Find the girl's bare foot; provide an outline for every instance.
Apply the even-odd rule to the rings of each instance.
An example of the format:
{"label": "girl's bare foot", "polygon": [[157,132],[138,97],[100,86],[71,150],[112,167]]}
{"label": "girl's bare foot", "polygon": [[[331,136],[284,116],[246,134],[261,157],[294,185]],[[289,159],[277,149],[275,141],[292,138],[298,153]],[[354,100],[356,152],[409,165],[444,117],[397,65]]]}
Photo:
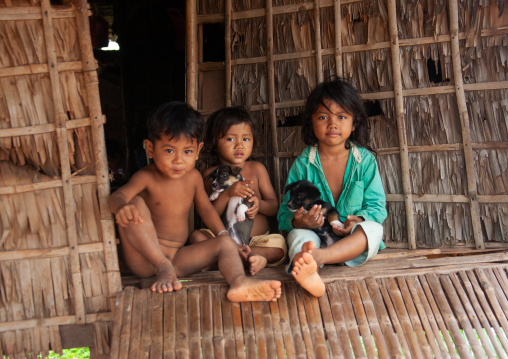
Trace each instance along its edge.
{"label": "girl's bare foot", "polygon": [[227,293],[227,297],[230,301],[235,302],[260,301],[276,301],[281,295],[281,284],[279,281],[269,280],[257,280],[245,277],[240,280],[238,284],[231,286]]}
{"label": "girl's bare foot", "polygon": [[307,252],[303,252],[301,256],[298,260],[293,262],[293,267],[292,274],[296,281],[305,289],[311,294],[317,297],[322,296],[325,292],[326,288],[324,283],[321,278],[317,272],[318,268],[317,264],[311,254]]}
{"label": "girl's bare foot", "polygon": [[267,260],[265,257],[258,255],[253,255],[248,258],[250,274],[253,276],[256,274],[267,265]]}
{"label": "girl's bare foot", "polygon": [[315,243],[311,241],[310,241],[303,243],[301,251],[295,255],[293,259],[293,263],[296,263],[301,258],[303,253],[307,253],[312,254],[313,249],[315,249]]}
{"label": "girl's bare foot", "polygon": [[157,291],[159,293],[167,292],[171,292],[174,290],[178,290],[182,288],[182,284],[181,283],[176,276],[173,266],[160,266],[157,270],[155,283],[150,287],[153,292]]}

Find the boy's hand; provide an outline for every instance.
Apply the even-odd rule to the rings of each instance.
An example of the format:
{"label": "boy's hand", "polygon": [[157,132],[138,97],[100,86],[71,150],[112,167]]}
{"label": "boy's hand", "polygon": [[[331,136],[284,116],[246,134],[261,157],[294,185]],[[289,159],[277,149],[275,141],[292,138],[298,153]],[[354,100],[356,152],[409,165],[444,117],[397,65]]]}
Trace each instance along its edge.
{"label": "boy's hand", "polygon": [[118,225],[122,227],[126,227],[132,223],[136,224],[137,223],[143,223],[142,219],[139,215],[138,211],[134,205],[130,204],[126,204],[119,209],[115,214],[115,218]]}
{"label": "boy's hand", "polygon": [[337,226],[332,225],[333,231],[336,234],[340,236],[346,236],[350,234],[353,226],[357,223],[363,222],[363,219],[359,217],[353,215],[349,215],[348,214],[347,219],[344,223],[344,228],[341,228]]}
{"label": "boy's hand", "polygon": [[321,211],[322,205],[314,205],[307,213],[303,214],[304,209],[303,207],[296,211],[294,215],[294,220],[293,224],[295,228],[313,229],[321,227],[324,223],[324,218]]}
{"label": "boy's hand", "polygon": [[251,219],[255,219],[254,218],[259,211],[260,206],[259,199],[255,196],[251,196],[248,200],[248,202],[252,202],[253,204],[246,212],[246,214],[247,218]]}
{"label": "boy's hand", "polygon": [[226,191],[230,197],[238,196],[243,198],[247,198],[252,196],[254,195],[254,191],[249,185],[253,183],[252,181],[248,180],[243,180],[245,181],[240,181],[236,182],[227,189],[226,190]]}
{"label": "boy's hand", "polygon": [[240,256],[243,260],[247,261],[250,253],[251,252],[251,248],[247,245],[239,245],[239,252]]}

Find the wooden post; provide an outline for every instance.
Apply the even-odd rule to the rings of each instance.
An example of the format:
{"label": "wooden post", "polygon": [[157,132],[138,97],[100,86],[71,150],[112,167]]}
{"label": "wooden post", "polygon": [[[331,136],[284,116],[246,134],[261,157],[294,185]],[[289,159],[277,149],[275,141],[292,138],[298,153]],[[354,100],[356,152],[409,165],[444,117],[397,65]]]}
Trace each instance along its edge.
{"label": "wooden post", "polygon": [[90,32],[87,5],[86,0],[75,0],[74,3],[76,10],[77,31],[81,52],[81,57],[87,93],[93,145],[94,149],[94,158],[96,166],[97,187],[99,198],[101,225],[104,246],[105,264],[107,272],[111,309],[114,309],[114,297],[122,288],[120,275],[113,217],[108,207],[107,202],[110,192],[109,170],[107,164],[107,156],[105,142],[103,123],[98,84],[97,67],[93,52],[90,36]]}
{"label": "wooden post", "polygon": [[477,189],[473,155],[471,143],[470,125],[465,97],[462,75],[458,31],[458,9],[457,0],[449,0],[450,26],[452,61],[456,95],[462,133],[462,137],[468,188],[468,195],[470,199],[470,204],[471,218],[476,249],[484,249],[485,247],[481,228]]}
{"label": "wooden post", "polygon": [[334,7],[335,29],[335,53],[336,73],[337,77],[342,78],[343,76],[342,52],[341,24],[341,0],[334,0]]}
{"label": "wooden post", "polygon": [[62,98],[57,62],[55,47],[51,5],[49,0],[43,0],[41,4],[42,17],[49,72],[55,115],[56,132],[58,141],[58,146],[60,158],[62,187],[69,249],[69,259],[74,292],[74,304],[76,320],[76,324],[85,324],[85,311],[79,253],[75,217],[73,191],[72,187],[67,132],[65,125],[67,119],[62,102]]}
{"label": "wooden post", "polygon": [[408,243],[409,249],[416,249],[415,230],[413,212],[413,204],[411,187],[409,173],[409,164],[405,121],[404,112],[404,101],[403,99],[400,60],[400,55],[395,0],[389,0],[388,5],[389,27],[392,63],[393,83],[394,83],[395,107],[398,131],[400,151],[401,170],[403,190],[405,198],[406,220]]}
{"label": "wooden post", "polygon": [[273,27],[273,17],[272,0],[267,0],[266,5],[267,42],[267,59],[268,79],[267,83],[268,89],[269,115],[272,135],[272,146],[274,177],[274,188],[280,204],[282,196],[280,181],[279,156],[277,133],[277,127],[276,114],[275,99],[274,58]]}
{"label": "wooden post", "polygon": [[186,58],[186,100],[193,108],[197,108],[197,56],[196,42],[197,38],[196,17],[196,0],[186,0],[186,33],[187,37]]}
{"label": "wooden post", "polygon": [[314,11],[315,19],[314,23],[315,31],[316,66],[316,72],[317,78],[316,76],[317,83],[323,82],[323,68],[322,64],[321,41],[321,37],[320,14],[320,0],[314,0]]}
{"label": "wooden post", "polygon": [[231,16],[232,0],[226,0],[225,7],[225,102],[227,107],[231,107]]}

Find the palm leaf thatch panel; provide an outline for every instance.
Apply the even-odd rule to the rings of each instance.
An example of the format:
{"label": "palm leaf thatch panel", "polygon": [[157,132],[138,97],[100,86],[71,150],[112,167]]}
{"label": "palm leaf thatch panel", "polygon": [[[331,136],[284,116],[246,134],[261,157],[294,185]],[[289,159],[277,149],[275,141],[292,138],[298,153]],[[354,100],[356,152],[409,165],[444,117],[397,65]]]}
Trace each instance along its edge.
{"label": "palm leaf thatch panel", "polygon": [[[483,1],[432,0],[428,1],[376,0],[313,1],[287,0],[259,1],[252,5],[230,1],[193,0],[189,4],[189,19],[195,19],[196,33],[207,23],[223,22],[226,33],[225,62],[213,65],[225,70],[226,105],[244,105],[253,113],[264,111],[263,126],[270,126],[269,139],[264,138],[265,147],[256,147],[254,158],[272,160],[274,170],[271,174],[274,185],[281,196],[291,163],[304,146],[300,139],[299,117],[308,94],[317,83],[334,75],[345,78],[356,87],[371,110],[371,139],[375,149],[387,198],[388,217],[385,222],[384,242],[394,248],[441,247],[493,248],[507,245],[508,235],[508,177],[507,68],[508,14],[505,10],[506,1]],[[204,73],[210,65],[189,55],[188,82],[192,84],[192,68]],[[194,41],[188,49],[201,48],[200,41]],[[193,94],[188,92],[188,101],[193,102]],[[198,87],[196,93],[208,90]]]}
{"label": "palm leaf thatch panel", "polygon": [[0,2],[0,322],[0,355],[15,358],[62,350],[61,326],[76,324],[92,324],[98,353],[108,353],[113,297],[121,289],[113,221],[105,202],[109,193],[109,178],[106,163],[103,128],[104,117],[100,107],[97,76],[88,27],[88,9],[85,1],[69,2],[65,5],[52,6],[49,0]]}

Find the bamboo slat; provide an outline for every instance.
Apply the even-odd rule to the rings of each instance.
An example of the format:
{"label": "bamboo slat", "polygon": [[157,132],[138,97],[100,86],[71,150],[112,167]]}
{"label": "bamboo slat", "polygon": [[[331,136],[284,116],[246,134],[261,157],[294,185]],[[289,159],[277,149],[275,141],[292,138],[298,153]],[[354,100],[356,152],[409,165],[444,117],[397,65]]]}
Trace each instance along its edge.
{"label": "bamboo slat", "polygon": [[406,215],[405,215],[409,249],[416,249],[415,228],[413,213],[413,206],[412,193],[409,175],[409,164],[407,148],[406,126],[404,114],[404,101],[402,92],[402,88],[399,41],[397,25],[397,14],[395,0],[388,1],[388,9],[389,25],[391,41],[391,57],[392,63],[393,85],[395,96],[396,115],[400,149],[400,154],[401,174],[405,199],[405,203]]}
{"label": "bamboo slat", "polygon": [[225,17],[224,21],[225,25],[225,89],[226,107],[231,107],[231,20],[232,4],[232,0],[226,0],[225,9]]}
{"label": "bamboo slat", "polygon": [[335,24],[334,22],[335,38],[335,52],[334,50],[335,58],[336,75],[340,78],[344,77],[343,76],[342,52],[343,53],[342,47],[341,24],[342,19],[341,12],[341,0],[335,0],[334,3],[334,16]]}
{"label": "bamboo slat", "polygon": [[[494,324],[506,319],[508,314],[491,305],[492,298],[502,292],[501,284],[495,276],[476,270],[461,270],[457,266],[455,271],[447,274],[403,275],[395,278],[339,280],[326,284],[326,295],[318,299],[311,296],[291,280],[284,281],[281,298],[276,302],[231,303],[226,298],[227,286],[223,284],[202,284],[198,286],[184,286],[180,291],[162,294],[153,293],[148,289],[141,290],[129,288],[117,295],[111,352],[117,352],[118,344],[128,333],[130,341],[124,354],[136,348],[136,343],[148,343],[146,358],[160,357],[160,353],[151,349],[156,339],[163,335],[162,342],[174,341],[172,345],[164,346],[164,358],[195,356],[189,350],[192,345],[199,349],[199,337],[203,344],[207,330],[212,332],[211,351],[206,352],[203,345],[197,356],[234,358],[238,357],[257,358],[273,358],[283,356],[290,358],[311,358],[396,357],[400,358],[433,357],[439,358],[506,357],[508,349],[503,346],[506,339],[502,328]],[[141,315],[133,312],[139,308],[136,302],[146,295],[150,298]],[[153,318],[141,326],[148,326],[148,338],[135,318]],[[281,334],[276,334],[279,321],[287,323]],[[210,323],[210,329],[192,322],[204,323],[204,319]],[[206,296],[211,304],[208,308],[202,304]],[[506,274],[506,264],[498,270]]]}
{"label": "bamboo slat", "polygon": [[273,160],[273,167],[274,171],[273,176],[274,180],[273,182],[276,195],[280,204],[282,197],[282,192],[280,184],[280,175],[278,150],[277,127],[277,123],[275,101],[275,84],[274,61],[274,42],[273,35],[274,31],[273,24],[273,19],[274,15],[272,9],[272,2],[268,1],[266,4],[266,21],[267,43],[267,62],[268,76],[267,87],[269,110],[269,119]]}
{"label": "bamboo slat", "polygon": [[187,41],[186,48],[186,100],[193,108],[197,108],[197,35],[196,8],[196,0],[186,1],[186,37]]}
{"label": "bamboo slat", "polygon": [[477,249],[485,248],[481,226],[479,212],[479,207],[477,197],[477,190],[473,156],[471,145],[470,123],[467,108],[464,92],[458,34],[458,6],[456,0],[449,0],[450,29],[451,39],[452,61],[458,109],[462,131],[462,136],[466,170],[467,176],[468,194],[470,198],[470,204],[471,218],[474,234],[474,238]]}
{"label": "bamboo slat", "polygon": [[77,249],[76,225],[72,205],[72,188],[70,182],[71,172],[70,174],[67,132],[65,129],[65,122],[67,118],[63,110],[63,105],[61,102],[61,90],[56,69],[56,54],[52,50],[55,46],[54,40],[52,12],[49,0],[43,0],[41,4],[41,8],[46,45],[50,79],[53,97],[53,102],[56,114],[57,133],[61,167],[64,198],[67,228],[67,235],[69,240],[71,273],[74,286],[75,308],[77,323],[84,324],[85,316],[85,310],[83,298],[83,291],[79,260],[79,256]]}
{"label": "bamboo slat", "polygon": [[315,41],[316,73],[316,77],[317,83],[323,82],[323,70],[322,57],[321,46],[322,48],[321,41],[321,32],[320,9],[320,5],[319,7],[320,0],[314,0],[314,23]]}

